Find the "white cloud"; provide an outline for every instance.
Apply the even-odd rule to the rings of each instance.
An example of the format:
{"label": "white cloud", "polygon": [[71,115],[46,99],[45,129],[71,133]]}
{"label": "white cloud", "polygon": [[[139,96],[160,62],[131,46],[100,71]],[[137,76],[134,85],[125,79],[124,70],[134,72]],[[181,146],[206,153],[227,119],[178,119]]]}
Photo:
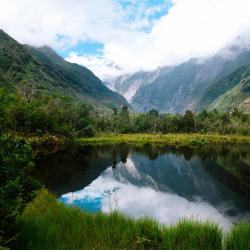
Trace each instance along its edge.
{"label": "white cloud", "polygon": [[[80,63],[90,68],[98,75],[102,77],[119,73],[128,72],[144,69],[152,69],[164,65],[171,65],[182,62],[192,57],[211,55],[233,40],[240,34],[250,31],[250,0],[173,0],[173,5],[168,14],[157,20],[147,18],[162,9],[163,5],[157,5],[153,7],[148,7],[148,1],[131,0],[129,5],[124,7],[115,0],[76,0],[72,1],[64,0],[45,0],[41,1],[27,0],[0,0],[0,27],[21,42],[36,45],[47,44],[59,48],[70,48],[80,41],[91,40],[103,43],[104,47],[101,55],[95,56],[78,55],[76,50],[67,57],[69,61]],[[114,65],[118,66],[119,71]]]}
{"label": "white cloud", "polygon": [[111,76],[117,76],[123,73],[124,71],[115,65],[111,62],[101,56],[94,56],[90,55],[82,56],[77,55],[77,53],[73,52],[72,51],[66,59],[65,57],[66,60],[70,62],[79,64],[84,66],[92,70],[96,75],[102,79],[106,79],[110,77]]}

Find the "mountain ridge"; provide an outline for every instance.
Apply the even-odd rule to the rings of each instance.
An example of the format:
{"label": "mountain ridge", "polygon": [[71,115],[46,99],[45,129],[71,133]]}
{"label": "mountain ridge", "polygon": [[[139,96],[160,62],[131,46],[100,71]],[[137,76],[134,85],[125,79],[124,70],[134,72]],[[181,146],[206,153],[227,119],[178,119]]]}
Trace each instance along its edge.
{"label": "mountain ridge", "polygon": [[[207,90],[207,94],[204,95],[205,98],[209,98],[212,92],[212,98],[211,98],[208,106],[208,110],[216,109],[220,112],[232,112],[236,108],[241,111],[250,112],[250,63],[249,65],[241,67],[220,81],[210,86]],[[218,93],[215,96],[213,93]]]}
{"label": "mountain ridge", "polygon": [[[208,106],[210,103],[203,103],[201,100],[207,88],[224,77],[225,77],[242,66],[250,64],[250,51],[249,47],[244,47],[238,43],[226,46],[216,54],[208,58],[194,58],[177,66],[169,67],[162,67],[157,69],[157,73],[153,81],[148,80],[146,76],[156,72],[156,71],[144,72],[144,75],[139,75],[138,72],[127,77],[114,78],[112,84],[108,82],[107,86],[113,85],[113,88],[121,94],[126,97],[126,92],[136,84],[134,95],[128,99],[129,102],[136,111],[147,111],[153,108],[161,112],[179,113],[183,113],[188,109],[195,111],[199,111]],[[124,92],[123,86],[123,82],[126,88]],[[138,82],[142,83],[138,87]]]}
{"label": "mountain ridge", "polygon": [[[66,61],[55,52],[52,48],[45,46],[38,48],[28,45],[23,45],[19,43],[2,30],[0,30],[0,72],[8,82],[11,82],[17,85],[23,80],[25,80],[33,83],[39,91],[46,92],[57,93],[68,96],[77,101],[83,101],[104,106],[108,108],[119,107],[127,105],[127,101],[123,97],[107,88],[100,79],[95,76],[90,70],[85,67],[75,64]],[[2,79],[1,86],[7,85],[6,80]]]}

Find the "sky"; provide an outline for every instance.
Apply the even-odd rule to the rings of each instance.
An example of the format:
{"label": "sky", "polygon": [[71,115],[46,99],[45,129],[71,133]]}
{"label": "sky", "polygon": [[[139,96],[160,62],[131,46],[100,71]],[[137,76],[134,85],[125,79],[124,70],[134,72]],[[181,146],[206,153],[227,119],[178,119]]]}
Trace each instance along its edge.
{"label": "sky", "polygon": [[243,37],[246,41],[250,40],[250,0],[70,0],[45,0],[41,1],[33,0],[0,0],[0,28],[20,42],[36,46],[48,45],[68,61],[80,64],[87,67],[102,79],[143,70],[152,70],[161,66],[175,65],[196,57],[207,57],[213,55],[226,45],[232,42],[238,37]]}

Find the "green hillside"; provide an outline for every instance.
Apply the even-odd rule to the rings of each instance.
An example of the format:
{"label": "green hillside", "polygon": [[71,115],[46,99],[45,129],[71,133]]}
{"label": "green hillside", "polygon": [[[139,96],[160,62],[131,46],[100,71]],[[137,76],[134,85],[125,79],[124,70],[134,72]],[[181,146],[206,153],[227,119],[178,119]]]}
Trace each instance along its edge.
{"label": "green hillside", "polygon": [[240,111],[249,112],[250,112],[250,75],[242,80],[234,87],[225,92],[224,94],[220,96],[210,105],[209,105],[208,109],[213,110],[211,109],[216,109],[221,112],[229,112],[233,110],[235,108],[239,109]]}
{"label": "green hillside", "polygon": [[213,109],[215,108],[223,112],[232,110],[234,108],[239,108],[243,111],[249,111],[249,101],[246,100],[250,97],[250,65],[246,65],[241,67],[221,80],[215,83],[208,87],[200,101],[201,106],[205,106],[209,109]]}
{"label": "green hillside", "polygon": [[14,83],[17,87],[23,79],[35,86],[36,90],[42,91],[44,93],[55,93],[73,98],[75,100],[88,102],[99,106],[114,107],[119,107],[127,103],[125,99],[118,94],[110,90],[88,69],[79,65],[70,63],[66,61],[54,52],[51,48],[47,47],[36,48],[27,45],[23,45],[19,43],[6,34],[4,31],[0,30],[0,86],[10,87],[10,83]]}

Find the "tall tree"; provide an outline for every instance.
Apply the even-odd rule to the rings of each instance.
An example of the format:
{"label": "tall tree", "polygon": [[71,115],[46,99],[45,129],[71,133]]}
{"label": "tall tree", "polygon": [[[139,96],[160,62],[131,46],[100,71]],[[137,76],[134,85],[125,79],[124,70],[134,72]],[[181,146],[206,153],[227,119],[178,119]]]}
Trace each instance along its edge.
{"label": "tall tree", "polygon": [[182,119],[182,130],[185,132],[194,132],[195,130],[195,118],[193,112],[189,110],[186,110],[186,111]]}
{"label": "tall tree", "polygon": [[112,123],[113,127],[112,125],[113,129],[113,132],[116,133],[117,131],[117,109],[115,108],[113,108],[112,122],[113,124]]}
{"label": "tall tree", "polygon": [[128,106],[124,105],[126,106],[123,106],[119,115],[119,128],[120,132],[125,133],[130,131],[130,122]]}

